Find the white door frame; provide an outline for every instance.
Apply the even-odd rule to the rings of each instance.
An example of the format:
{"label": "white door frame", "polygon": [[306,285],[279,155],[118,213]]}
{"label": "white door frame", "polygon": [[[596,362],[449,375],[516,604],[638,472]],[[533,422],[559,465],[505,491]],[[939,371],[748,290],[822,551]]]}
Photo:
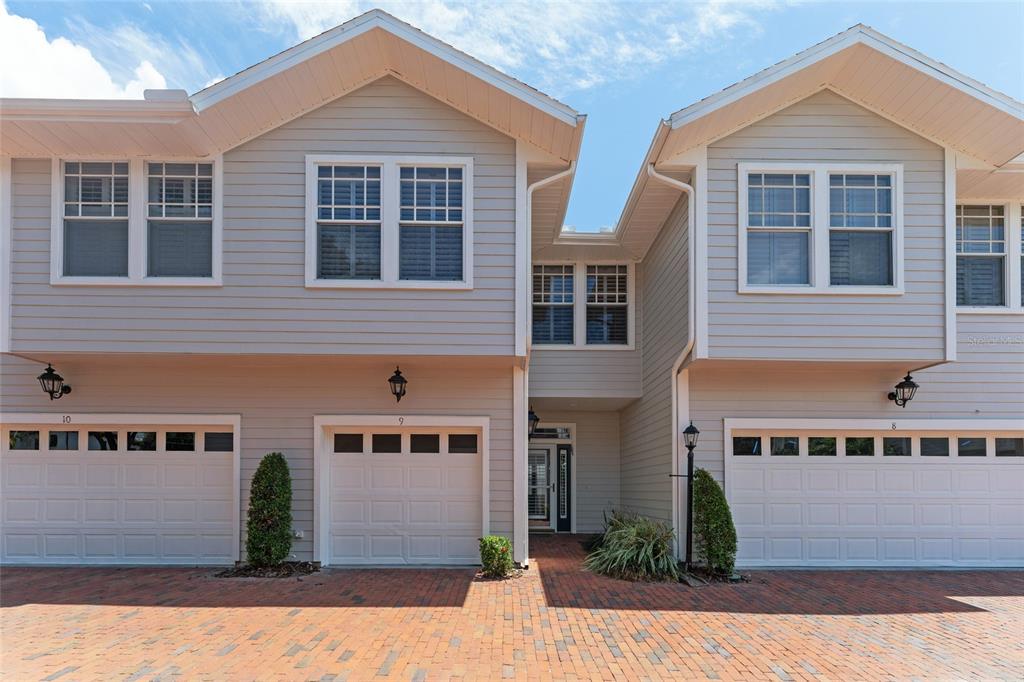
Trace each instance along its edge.
{"label": "white door frame", "polygon": [[472,428],[481,430],[482,481],[481,486],[482,510],[482,537],[490,534],[490,519],[489,496],[490,417],[481,416],[413,415],[347,414],[343,415],[315,415],[313,419],[314,491],[314,508],[313,559],[325,566],[329,564],[330,496],[330,468],[328,464],[333,448],[327,436],[330,427],[348,426],[365,428],[376,427],[407,428],[411,427],[462,428]]}
{"label": "white door frame", "polygon": [[[577,502],[576,489],[578,452],[576,442],[577,438],[576,423],[572,422],[543,422],[544,428],[564,428],[569,430],[570,439],[530,439],[527,444],[529,449],[534,443],[538,445],[549,444],[553,445],[568,444],[572,446],[572,455],[570,459],[570,496],[571,534],[577,534]],[[558,449],[554,449],[555,457]],[[557,527],[557,524],[553,522],[553,527]]]}
{"label": "white door frame", "polygon": [[[547,453],[546,470],[547,508],[547,529],[553,530],[557,527],[554,516],[555,498],[555,488],[556,482],[553,478],[556,443],[543,443],[535,441],[531,441],[528,447],[527,475],[529,475],[529,450],[543,450]],[[529,503],[530,485],[528,481],[527,486],[527,499]],[[530,525],[534,529],[542,529],[546,527],[538,525]],[[543,521],[532,517],[528,517],[531,522]]]}
{"label": "white door frame", "polygon": [[232,457],[232,467],[234,484],[232,493],[233,521],[232,539],[233,547],[233,558],[236,563],[240,560],[241,542],[241,478],[240,457],[241,447],[240,414],[120,413],[0,413],[0,428],[22,425],[73,426],[137,424],[160,425],[231,426],[234,434]]}

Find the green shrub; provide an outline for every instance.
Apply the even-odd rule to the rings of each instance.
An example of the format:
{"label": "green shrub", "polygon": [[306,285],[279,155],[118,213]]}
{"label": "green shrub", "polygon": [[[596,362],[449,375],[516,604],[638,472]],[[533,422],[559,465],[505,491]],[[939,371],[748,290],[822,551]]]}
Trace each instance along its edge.
{"label": "green shrub", "polygon": [[512,546],[510,540],[506,537],[490,535],[479,539],[481,562],[484,576],[492,578],[504,578],[510,575],[513,569]]}
{"label": "green shrub", "polygon": [[621,579],[650,581],[667,580],[678,580],[679,574],[677,562],[672,551],[673,531],[668,525],[636,514],[614,511],[606,521],[607,526],[599,547],[588,556],[585,562],[586,568],[594,572]]}
{"label": "green shrub", "polygon": [[733,573],[737,548],[737,537],[731,514],[724,492],[708,471],[698,468],[694,473],[693,490],[693,524],[696,554],[712,574],[729,575]]}
{"label": "green shrub", "polygon": [[291,510],[292,490],[290,474],[287,462],[281,453],[276,452],[265,455],[252,478],[250,499],[247,522],[246,550],[250,564],[261,567],[279,564],[289,556],[292,539],[292,519]]}

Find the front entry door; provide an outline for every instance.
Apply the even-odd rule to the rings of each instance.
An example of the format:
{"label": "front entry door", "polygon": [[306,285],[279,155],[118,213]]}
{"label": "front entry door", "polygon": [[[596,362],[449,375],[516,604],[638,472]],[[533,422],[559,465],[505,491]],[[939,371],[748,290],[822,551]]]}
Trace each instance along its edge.
{"label": "front entry door", "polygon": [[533,526],[545,526],[550,525],[551,517],[552,478],[550,474],[551,470],[551,447],[530,447],[528,453],[528,465],[527,469],[528,485],[528,507],[529,519],[534,522]]}

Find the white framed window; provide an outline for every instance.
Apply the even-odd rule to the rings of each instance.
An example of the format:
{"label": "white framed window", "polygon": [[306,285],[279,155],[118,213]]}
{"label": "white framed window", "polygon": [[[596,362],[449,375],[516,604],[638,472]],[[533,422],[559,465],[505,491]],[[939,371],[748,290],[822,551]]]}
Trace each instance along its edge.
{"label": "white framed window", "polygon": [[902,165],[891,164],[738,163],[738,292],[743,293],[865,294],[903,294],[903,272]]}
{"label": "white framed window", "polygon": [[474,161],[469,157],[367,155],[310,155],[306,157],[306,287],[327,287],[471,289],[473,280],[472,178]]}
{"label": "white framed window", "polygon": [[218,286],[221,282],[221,195],[218,160],[148,161],[136,159],[54,159],[51,170],[51,285],[73,285]]}
{"label": "white framed window", "polygon": [[548,349],[571,349],[587,347],[611,350],[633,349],[635,321],[634,290],[635,269],[633,263],[576,261],[568,262],[534,264],[531,284],[533,309],[531,320],[531,338],[534,345]]}
{"label": "white framed window", "polygon": [[553,264],[551,265],[535,265],[533,269],[532,296],[533,302],[532,325],[532,339],[534,345],[572,345],[574,341],[574,323],[575,298],[574,289],[575,269],[573,264]]}
{"label": "white framed window", "polygon": [[959,313],[1024,313],[1024,207],[1021,201],[977,200],[956,205],[956,300]]}

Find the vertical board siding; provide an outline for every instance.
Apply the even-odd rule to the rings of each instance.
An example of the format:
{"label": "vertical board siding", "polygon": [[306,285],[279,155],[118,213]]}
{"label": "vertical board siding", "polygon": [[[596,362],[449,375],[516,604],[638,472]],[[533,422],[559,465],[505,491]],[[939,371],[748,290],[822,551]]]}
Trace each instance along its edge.
{"label": "vertical board siding", "polygon": [[278,450],[286,455],[293,480],[293,527],[304,532],[304,539],[294,541],[293,552],[301,561],[313,558],[313,416],[324,414],[371,414],[488,416],[490,420],[490,532],[511,536],[513,515],[512,368],[494,360],[404,360],[401,367],[410,381],[408,394],[397,406],[385,382],[394,366],[382,360],[327,358],[277,357],[135,356],[130,363],[116,356],[56,356],[52,360],[75,391],[56,404],[47,399],[36,380],[41,365],[13,356],[0,356],[0,412],[216,413],[241,415],[241,497],[243,553],[250,480],[263,455]]}
{"label": "vertical board siding", "polygon": [[[709,349],[710,357],[743,359],[870,360],[899,359],[941,360],[944,356],[944,188],[944,149],[829,91],[822,91],[708,146],[708,249]],[[760,162],[867,163],[898,163],[904,166],[904,296],[737,294],[738,261],[737,163]]]}
{"label": "vertical board siding", "polygon": [[637,287],[644,299],[643,315],[636,323],[643,328],[642,365],[643,396],[621,412],[621,499],[623,507],[667,522],[671,520],[672,415],[672,386],[671,369],[686,344],[688,306],[688,247],[687,200],[684,196],[678,203],[648,253],[647,258],[637,267]]}
{"label": "vertical board siding", "polygon": [[603,530],[605,514],[620,507],[619,479],[620,475],[620,445],[619,413],[608,411],[563,411],[544,408],[542,424],[575,423],[575,448],[574,452],[576,481],[576,528],[578,533],[594,533]]}
{"label": "vertical board siding", "polygon": [[[393,78],[384,78],[239,146],[224,155],[224,286],[206,288],[49,286],[50,172],[48,160],[14,160],[14,213],[13,350],[233,353],[244,343],[246,353],[268,353],[508,355],[514,353],[515,239],[515,141]],[[473,291],[342,289],[306,289],[304,285],[304,156],[310,153],[459,155],[474,158],[474,287]]]}

